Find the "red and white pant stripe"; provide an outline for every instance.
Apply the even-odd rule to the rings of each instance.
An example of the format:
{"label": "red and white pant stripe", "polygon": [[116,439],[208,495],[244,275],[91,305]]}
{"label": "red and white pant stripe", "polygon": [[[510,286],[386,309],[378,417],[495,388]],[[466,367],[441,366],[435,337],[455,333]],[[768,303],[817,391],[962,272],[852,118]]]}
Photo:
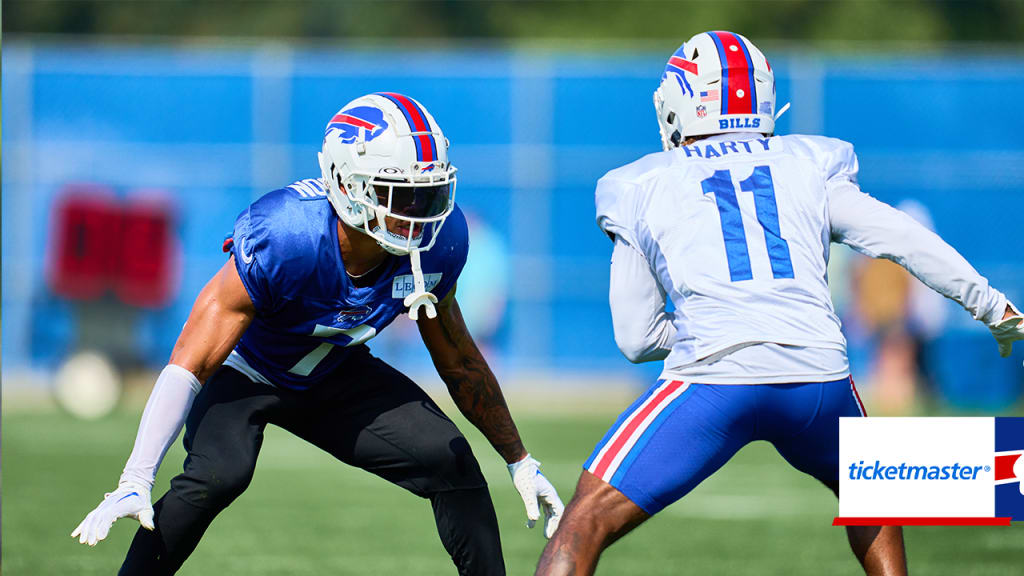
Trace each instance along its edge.
{"label": "red and white pant stripe", "polygon": [[861,415],[862,416],[867,416],[865,408],[860,398],[851,375],[849,378],[851,388],[851,392],[855,400]]}
{"label": "red and white pant stripe", "polygon": [[662,411],[666,408],[688,388],[689,384],[677,381],[666,381],[660,386],[626,418],[598,453],[587,470],[606,482],[610,481],[627,455]]}

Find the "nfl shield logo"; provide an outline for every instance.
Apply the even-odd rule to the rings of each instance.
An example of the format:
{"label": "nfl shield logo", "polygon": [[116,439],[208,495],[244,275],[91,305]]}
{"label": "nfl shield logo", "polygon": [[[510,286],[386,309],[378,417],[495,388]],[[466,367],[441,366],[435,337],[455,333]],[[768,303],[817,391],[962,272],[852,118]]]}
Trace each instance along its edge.
{"label": "nfl shield logo", "polygon": [[707,115],[707,111],[705,106],[703,105],[698,105],[696,108],[696,114],[698,118],[705,118]]}

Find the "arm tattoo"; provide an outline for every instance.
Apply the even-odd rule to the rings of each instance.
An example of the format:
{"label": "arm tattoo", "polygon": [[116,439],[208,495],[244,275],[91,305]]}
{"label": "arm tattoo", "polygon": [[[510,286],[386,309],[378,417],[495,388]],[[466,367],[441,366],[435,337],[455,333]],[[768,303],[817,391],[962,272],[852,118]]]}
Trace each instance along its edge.
{"label": "arm tattoo", "polygon": [[496,451],[509,463],[516,461],[526,454],[515,424],[511,416],[497,380],[466,329],[457,306],[454,302],[449,306],[442,307],[438,316],[442,335],[449,346],[458,353],[458,361],[438,366],[439,375],[446,384],[454,401],[464,416],[485,435]]}

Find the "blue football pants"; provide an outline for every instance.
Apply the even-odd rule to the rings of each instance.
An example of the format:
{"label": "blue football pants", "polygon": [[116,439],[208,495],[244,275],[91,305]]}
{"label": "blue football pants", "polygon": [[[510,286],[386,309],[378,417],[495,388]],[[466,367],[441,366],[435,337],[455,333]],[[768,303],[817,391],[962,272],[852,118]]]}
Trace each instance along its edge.
{"label": "blue football pants", "polygon": [[593,451],[584,468],[619,490],[651,516],[684,496],[723,465],[743,446],[758,439],[770,442],[790,465],[830,486],[838,485],[839,416],[865,416],[851,377],[835,381],[811,383],[743,385],[722,385],[659,381],[625,410]]}

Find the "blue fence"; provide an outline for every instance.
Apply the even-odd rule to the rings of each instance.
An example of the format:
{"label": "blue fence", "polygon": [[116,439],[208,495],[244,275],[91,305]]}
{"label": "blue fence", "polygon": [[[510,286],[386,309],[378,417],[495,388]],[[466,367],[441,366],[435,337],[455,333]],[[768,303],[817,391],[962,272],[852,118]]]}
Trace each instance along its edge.
{"label": "blue fence", "polygon": [[[77,346],[82,316],[76,305],[52,296],[44,278],[54,199],[69,183],[100,183],[124,197],[160,189],[175,199],[183,258],[177,295],[167,308],[142,312],[127,326],[142,361],[157,366],[164,362],[196,293],[224,260],[219,248],[237,213],[259,195],[300,178],[318,176],[316,157],[325,120],[349,99],[367,92],[387,90],[411,94],[430,109],[452,142],[451,156],[459,171],[458,202],[472,217],[473,248],[460,293],[472,327],[484,336],[500,370],[514,374],[626,373],[649,379],[658,368],[631,368],[615,349],[607,305],[608,242],[593,224],[593,183],[606,171],[659,147],[650,98],[671,45],[663,53],[609,54],[486,50],[364,51],[267,46],[235,47],[108,46],[7,41],[3,51],[3,367],[5,375],[26,370],[46,371]],[[887,202],[914,198],[929,208],[936,229],[999,287],[1023,303],[1019,189],[1024,177],[1024,115],[1012,111],[1024,98],[1024,59],[995,56],[890,56],[810,58],[783,52],[773,57],[780,103],[792,100],[793,108],[779,123],[778,132],[823,133],[855,142],[861,159],[861,187]],[[983,372],[1011,396],[1023,379],[1019,361],[1000,363],[985,329],[961,311],[950,314],[945,333],[973,361],[990,363]],[[373,342],[375,350],[400,364],[426,365],[413,326],[400,323]],[[935,364],[945,382],[973,382],[970,365],[946,361]]]}

